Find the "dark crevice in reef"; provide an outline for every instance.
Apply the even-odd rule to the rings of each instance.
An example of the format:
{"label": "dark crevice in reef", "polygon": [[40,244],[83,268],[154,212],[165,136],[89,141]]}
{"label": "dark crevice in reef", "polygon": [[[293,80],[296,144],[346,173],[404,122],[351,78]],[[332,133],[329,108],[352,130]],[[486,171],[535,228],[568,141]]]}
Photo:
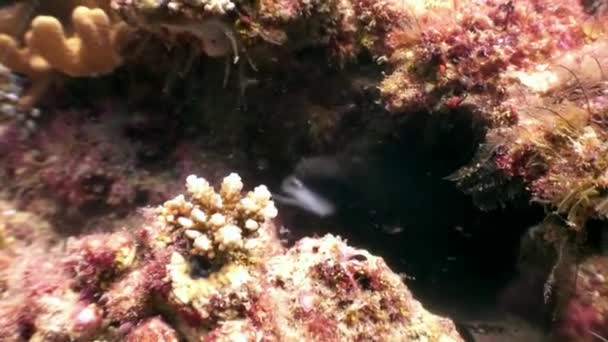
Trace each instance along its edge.
{"label": "dark crevice in reef", "polygon": [[[453,316],[479,316],[480,312],[496,311],[501,291],[517,278],[516,262],[522,235],[531,226],[542,220],[544,214],[541,208],[517,208],[508,206],[499,210],[481,211],[473,204],[471,198],[456,188],[455,184],[445,178],[472,158],[485,133],[484,127],[471,112],[464,110],[445,115],[422,113],[414,114],[405,122],[394,128],[372,152],[382,154],[381,160],[390,161],[385,165],[399,171],[390,173],[409,179],[388,179],[384,185],[388,193],[392,186],[401,190],[391,198],[391,206],[382,211],[363,212],[359,210],[327,220],[318,219],[289,208],[280,207],[285,226],[291,229],[292,239],[312,234],[323,234],[329,232],[342,235],[352,243],[384,257],[393,270],[407,274],[406,283],[430,311]],[[405,187],[414,185],[415,190]]]}

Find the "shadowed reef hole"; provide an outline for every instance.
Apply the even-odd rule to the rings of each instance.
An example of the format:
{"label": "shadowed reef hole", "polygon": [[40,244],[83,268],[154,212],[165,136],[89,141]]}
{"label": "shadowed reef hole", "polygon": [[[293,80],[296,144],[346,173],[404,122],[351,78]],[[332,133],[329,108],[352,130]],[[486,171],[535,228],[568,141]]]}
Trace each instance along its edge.
{"label": "shadowed reef hole", "polygon": [[[426,308],[436,313],[449,316],[457,320],[482,317],[488,313],[505,311],[499,304],[501,293],[509,284],[517,279],[517,256],[522,235],[528,228],[542,220],[543,212],[540,208],[527,207],[521,208],[509,207],[485,212],[478,209],[469,197],[456,188],[454,183],[444,178],[469,161],[486,133],[483,125],[477,121],[472,113],[463,110],[446,117],[420,113],[397,129],[396,138],[387,140],[378,153],[386,153],[380,158],[389,160],[387,166],[399,171],[389,173],[411,179],[404,181],[387,179],[386,186],[392,204],[384,210],[371,210],[366,215],[350,212],[328,219],[319,219],[290,207],[280,207],[282,224],[291,230],[291,240],[310,235],[337,234],[347,239],[351,245],[367,249],[373,254],[382,256],[395,272],[406,274],[405,282]],[[413,186],[417,191],[408,191]]]}

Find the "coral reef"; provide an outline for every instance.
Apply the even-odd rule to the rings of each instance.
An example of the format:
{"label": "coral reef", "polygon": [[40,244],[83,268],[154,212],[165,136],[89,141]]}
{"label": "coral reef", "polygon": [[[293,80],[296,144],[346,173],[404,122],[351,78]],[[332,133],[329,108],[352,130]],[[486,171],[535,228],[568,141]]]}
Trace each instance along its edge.
{"label": "coral reef", "polygon": [[[168,240],[175,244],[189,246],[190,250],[180,253],[178,249],[171,255],[170,264],[167,266],[171,283],[171,297],[180,311],[191,312],[191,319],[198,316],[200,320],[230,319],[243,297],[247,297],[247,283],[252,280],[252,276],[246,266],[278,249],[270,243],[274,240],[274,229],[269,220],[275,217],[277,213],[266,186],[260,186],[241,199],[242,183],[239,176],[234,173],[223,179],[219,195],[205,179],[189,176],[187,180],[188,200],[181,195],[165,203],[160,213],[161,218],[166,224],[167,232],[159,231],[151,243],[162,244]],[[226,305],[226,312],[216,305]],[[217,271],[208,275],[212,269]],[[195,255],[201,257],[192,259]]]}
{"label": "coral reef", "polygon": [[[451,9],[435,10],[417,18],[418,22],[425,27],[413,41],[405,33],[388,35],[394,49],[387,57],[396,67],[394,72],[384,80],[381,89],[390,111],[398,112],[425,109],[447,110],[470,104],[489,114],[504,99],[503,95],[510,80],[502,75],[508,71],[523,70],[584,44],[587,34],[583,24],[588,17],[579,3],[566,1],[554,1],[550,3],[516,1],[503,4],[482,1],[456,5]],[[441,11],[456,11],[457,15],[450,18]]]}
{"label": "coral reef", "polygon": [[[536,15],[517,8],[525,5],[521,2],[511,7],[506,18],[520,34],[514,39],[502,36],[501,40],[509,45],[508,53],[489,50],[480,55],[478,50],[468,50],[466,54],[482,74],[470,74],[471,69],[457,71],[467,79],[480,79],[482,87],[473,87],[484,93],[466,90],[466,98],[458,106],[468,106],[483,117],[488,127],[485,140],[473,161],[453,175],[452,179],[482,207],[491,208],[512,204],[527,205],[530,200],[545,207],[547,216],[541,227],[540,239],[524,253],[535,253],[526,261],[528,269],[522,270],[522,279],[538,290],[537,302],[558,318],[554,336],[559,341],[594,341],[606,336],[604,313],[601,308],[607,296],[595,285],[602,276],[601,257],[587,247],[598,243],[597,236],[590,235],[589,222],[596,220],[605,221],[606,186],[605,177],[606,118],[608,90],[604,71],[607,67],[605,12],[598,11],[589,17],[587,9],[578,3],[553,2],[547,6],[531,5],[541,17],[527,21]],[[538,34],[561,37],[557,40],[544,38]],[[541,286],[544,291],[544,300],[540,302]],[[547,29],[535,30],[547,24]],[[447,94],[442,89],[438,94]]]}
{"label": "coral reef", "polygon": [[[266,263],[267,281],[278,286],[271,286],[260,300],[268,311],[257,313],[256,318],[263,325],[268,325],[286,330],[284,336],[302,336],[306,339],[335,340],[396,340],[405,341],[450,339],[444,330],[451,325],[447,321],[430,317],[417,303],[412,303],[411,293],[402,290],[401,280],[396,274],[391,274],[383,260],[371,255],[366,251],[347,246],[341,239],[328,235],[320,239],[305,238],[297,243],[284,255],[275,257]],[[268,312],[280,312],[287,309],[294,310],[295,315],[286,315],[282,320],[272,320]],[[307,277],[300,276],[302,270],[306,270]]]}
{"label": "coral reef", "polygon": [[548,213],[541,236],[546,246],[535,245],[536,250],[552,248],[549,259],[551,264],[536,272],[536,276],[548,274],[544,286],[545,304],[551,304],[550,298],[557,298],[554,309],[558,318],[555,339],[566,341],[592,341],[606,335],[603,313],[592,302],[601,306],[606,296],[594,289],[595,265],[597,251],[589,250],[588,245],[598,244],[597,237],[590,234],[589,224],[594,220],[605,220],[605,162],[606,128],[605,124],[607,87],[603,69],[608,65],[605,54],[606,38],[601,38],[565,52],[529,70],[506,73],[513,83],[507,89],[505,101],[498,107],[518,118],[509,124],[498,123],[487,131],[485,146],[474,163],[460,171],[456,177],[459,184],[470,191],[475,198],[487,204],[486,198],[505,202],[524,198],[543,205]]}
{"label": "coral reef", "polygon": [[272,219],[278,214],[265,186],[257,187],[243,196],[241,178],[235,173],[225,177],[218,192],[204,179],[193,175],[187,178],[186,195],[180,195],[156,208],[149,208],[142,213],[143,225],[139,229],[81,236],[70,238],[65,249],[48,245],[29,248],[27,254],[4,261],[2,294],[4,299],[0,303],[0,336],[5,340],[79,340],[176,341],[182,338],[189,341],[227,341],[256,339],[273,340],[344,340],[461,341],[452,322],[429,313],[414,299],[399,276],[390,271],[384,261],[366,251],[350,247],[339,238],[329,235],[319,239],[305,238],[287,251],[279,242]]}
{"label": "coral reef", "polygon": [[[18,122],[14,122],[6,128],[0,145],[5,154],[1,157],[4,162],[2,170],[6,178],[11,180],[18,198],[26,205],[33,200],[38,200],[45,197],[52,198],[67,211],[83,210],[92,214],[91,210],[102,211],[106,208],[110,208],[126,210],[135,204],[138,196],[155,196],[155,192],[163,192],[163,186],[157,186],[142,174],[132,178],[132,170],[136,168],[136,151],[128,148],[128,140],[121,132],[125,124],[124,117],[120,118],[109,112],[101,109],[98,122],[93,121],[80,111],[74,111],[58,115],[50,112],[41,128],[25,139],[19,134],[22,125]],[[53,215],[52,205],[48,205],[47,214]],[[83,135],[88,139],[82,140]]]}
{"label": "coral reef", "polygon": [[[491,208],[511,201],[531,198],[563,216],[571,227],[580,231],[589,218],[603,218],[603,162],[602,153],[605,130],[603,120],[606,110],[604,69],[608,66],[604,52],[606,43],[602,13],[591,17],[580,3],[555,1],[550,4],[515,2],[507,6],[480,5],[466,10],[458,18],[460,25],[445,31],[429,30],[423,34],[425,44],[418,44],[411,56],[414,64],[402,70],[401,80],[391,81],[398,71],[384,80],[382,88],[391,110],[421,108],[452,110],[462,108],[473,112],[487,122],[488,130],[484,144],[471,164],[454,175],[453,179],[483,207]],[[424,74],[426,85],[404,86],[404,77],[413,77]],[[442,38],[431,44],[437,36]],[[559,40],[549,39],[558,35]]]}
{"label": "coral reef", "polygon": [[[19,251],[25,243],[13,224],[0,222],[0,290],[0,339],[13,340],[276,340],[357,340],[460,341],[452,322],[427,313],[380,257],[351,247],[335,235],[303,239],[289,249],[279,244],[274,219],[277,214],[268,189],[262,185],[243,195],[243,183],[236,173],[223,179],[217,192],[212,185],[231,166],[214,164],[213,153],[247,161],[248,167],[269,168],[269,155],[278,164],[311,152],[334,152],[358,139],[370,145],[398,134],[395,127],[421,115],[433,117],[420,135],[431,141],[440,129],[432,123],[453,124],[455,115],[470,115],[485,125],[485,140],[473,161],[450,177],[484,209],[532,200],[544,205],[558,224],[544,232],[544,239],[555,245],[539,266],[533,263],[535,275],[546,271],[559,288],[570,281],[561,272],[577,274],[577,290],[560,306],[560,333],[567,339],[591,340],[589,332],[605,335],[604,295],[596,282],[604,264],[602,257],[589,257],[578,270],[568,270],[577,260],[560,261],[552,272],[545,260],[561,256],[560,243],[585,244],[588,221],[608,216],[606,171],[607,51],[605,2],[554,1],[342,0],[316,1],[143,0],[71,1],[31,8],[26,0],[0,9],[0,62],[12,71],[0,69],[0,143],[3,187],[24,207],[50,219],[67,213],[101,223],[92,233],[80,225],[41,230],[45,243],[36,244],[29,255]],[[41,114],[34,106],[61,73],[68,87],[88,86],[81,78],[96,78],[96,84],[132,83],[127,109],[100,101],[77,109],[65,89]],[[92,220],[98,213],[127,216],[138,206],[157,203],[175,192],[178,180],[189,174],[204,174],[207,179],[191,176],[186,178],[186,192],[118,228],[113,220]],[[63,235],[65,249],[47,241],[47,236]],[[236,70],[238,95],[231,92],[231,73]],[[126,73],[99,80],[124,65]],[[29,89],[14,73],[29,79]],[[25,24],[9,17],[26,16]]]}
{"label": "coral reef", "polygon": [[608,261],[606,256],[592,256],[584,260],[577,266],[571,266],[568,273],[568,277],[562,283],[564,287],[574,283],[574,288],[570,290],[572,294],[564,298],[564,303],[561,303],[562,308],[558,319],[558,323],[554,329],[557,340],[577,342],[590,341],[596,341],[602,337],[608,336],[608,295],[606,291],[606,277],[608,273]]}
{"label": "coral reef", "polygon": [[[535,201],[545,204],[563,217],[573,229],[581,231],[590,218],[604,218],[603,197],[605,160],[602,156],[605,143],[605,127],[603,122],[606,111],[606,83],[602,76],[603,68],[607,65],[603,51],[606,41],[599,40],[586,46],[568,53],[552,61],[550,67],[540,66],[538,70],[517,74],[524,84],[516,90],[520,92],[502,103],[519,116],[516,124],[509,126],[500,126],[488,132],[486,143],[491,146],[485,162],[487,168],[492,168],[508,179],[520,180]],[[464,178],[475,172],[475,167],[466,170],[460,175]],[[478,188],[479,192],[493,190]]]}
{"label": "coral reef", "polygon": [[[81,101],[78,106],[72,104],[66,110],[61,102],[50,107],[39,117],[19,115],[36,119],[32,131],[29,122],[7,116],[3,122],[0,137],[1,164],[0,177],[5,183],[5,188],[23,208],[28,208],[52,220],[73,219],[80,221],[82,226],[74,229],[78,231],[86,230],[85,225],[94,229],[96,219],[125,216],[138,206],[160,204],[166,197],[181,191],[181,179],[192,173],[205,173],[210,180],[219,180],[227,168],[242,169],[240,165],[226,157],[232,152],[194,139],[183,130],[184,124],[179,114],[169,109],[160,108],[131,110],[114,95],[101,101],[95,98],[90,101],[79,93],[65,91],[56,95],[62,102]],[[17,97],[9,95],[7,110],[25,113],[29,112],[12,105]],[[6,83],[8,91],[14,92],[20,89],[17,83]],[[20,81],[11,74],[6,74],[13,81]],[[83,87],[78,83],[73,87]],[[209,140],[216,138],[210,135]]]}
{"label": "coral reef", "polygon": [[[547,120],[560,125],[564,123],[555,113],[591,111],[599,115],[601,108],[590,109],[581,95],[567,103],[551,104],[551,100],[559,97],[556,83],[562,84],[564,90],[573,89],[576,79],[566,70],[575,68],[574,75],[583,66],[596,75],[603,65],[602,55],[605,11],[591,10],[582,3],[569,1],[533,2],[517,1],[501,4],[488,1],[454,2],[448,1],[402,2],[334,1],[328,2],[264,1],[254,4],[234,2],[236,15],[222,14],[220,19],[202,5],[194,6],[187,2],[174,1],[167,5],[137,1],[115,1],[111,4],[129,23],[155,33],[172,43],[194,40],[195,50],[211,57],[238,57],[244,55],[256,59],[266,59],[261,47],[272,43],[281,51],[296,51],[304,46],[322,46],[341,64],[367,53],[384,67],[386,76],[378,86],[386,109],[396,115],[428,111],[435,115],[466,111],[484,121],[490,130],[477,159],[454,178],[485,207],[494,207],[510,200],[525,198],[528,189],[535,200],[552,203],[561,212],[570,212],[573,225],[581,225],[578,212],[581,202],[568,195],[572,189],[579,187],[586,197],[589,193],[586,184],[566,185],[567,189],[560,189],[555,178],[585,178],[564,168],[578,166],[581,162],[562,157],[563,166],[553,165],[554,175],[538,179],[543,167],[537,155],[552,154],[541,158],[555,160],[569,153],[542,141],[543,153],[524,142],[526,136],[537,139],[538,126],[554,128]],[[332,119],[319,108],[312,107],[311,132],[322,139],[330,130]],[[589,86],[597,97],[593,105],[602,106],[602,81],[594,78]],[[588,135],[598,134],[587,129]]]}
{"label": "coral reef", "polygon": [[[524,70],[568,50],[581,46],[590,37],[594,39],[601,34],[602,26],[593,22],[580,3],[567,1],[554,1],[547,5],[539,1],[528,2],[520,1],[504,4],[482,1],[455,3],[448,1],[383,1],[379,2],[357,1],[304,2],[294,1],[264,1],[254,4],[238,3],[232,4],[239,16],[224,15],[226,21],[220,21],[212,14],[225,14],[220,11],[213,11],[204,1],[196,6],[186,1],[172,1],[167,4],[159,4],[140,1],[115,1],[111,4],[129,23],[160,33],[164,30],[169,33],[167,39],[175,41],[175,35],[187,35],[199,41],[201,50],[211,57],[239,54],[242,49],[253,50],[265,43],[284,45],[292,49],[307,45],[325,45],[341,64],[368,50],[380,63],[387,62],[388,75],[380,86],[387,108],[393,112],[414,112],[420,109],[451,109],[470,102],[487,110],[499,103],[509,81],[500,75],[506,71]],[[295,26],[300,21],[306,21],[303,32],[295,32],[289,25]],[[323,30],[314,30],[321,25]]]}

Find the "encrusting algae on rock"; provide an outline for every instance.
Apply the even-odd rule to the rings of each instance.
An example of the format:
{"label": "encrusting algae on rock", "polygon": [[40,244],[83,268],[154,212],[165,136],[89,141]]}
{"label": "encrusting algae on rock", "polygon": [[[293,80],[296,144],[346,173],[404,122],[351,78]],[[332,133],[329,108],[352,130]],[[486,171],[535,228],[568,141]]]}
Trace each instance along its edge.
{"label": "encrusting algae on rock", "polygon": [[311,340],[334,341],[357,340],[384,341],[462,341],[451,321],[428,313],[413,297],[399,276],[390,271],[384,261],[366,251],[350,247],[340,237],[305,238],[288,250],[280,244],[273,219],[278,213],[265,186],[259,186],[243,195],[243,184],[239,176],[234,173],[224,178],[218,192],[205,179],[192,175],[187,178],[186,192],[156,208],[146,209],[142,215],[142,227],[111,233],[99,233],[70,238],[66,249],[38,246],[19,259],[7,258],[4,275],[10,275],[1,292],[16,299],[2,301],[0,307],[0,337],[8,341],[34,340],[115,341],[175,341],[183,339],[189,341],[306,341]]}
{"label": "encrusting algae on rock", "polygon": [[565,273],[566,279],[561,280],[563,284],[574,284],[569,296],[564,296],[559,304],[561,308],[560,314],[557,318],[558,324],[555,333],[556,340],[561,341],[591,342],[601,340],[598,336],[608,336],[608,300],[606,288],[608,273],[608,258],[604,255],[586,257],[578,266],[570,265]]}

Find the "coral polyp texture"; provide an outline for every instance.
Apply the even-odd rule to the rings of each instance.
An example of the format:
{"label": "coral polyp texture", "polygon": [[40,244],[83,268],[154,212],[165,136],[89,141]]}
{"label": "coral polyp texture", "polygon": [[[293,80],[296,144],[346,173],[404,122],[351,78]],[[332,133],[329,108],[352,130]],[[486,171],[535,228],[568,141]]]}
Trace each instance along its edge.
{"label": "coral polyp texture", "polygon": [[[17,255],[22,237],[15,229],[24,229],[16,220],[17,210],[8,216],[0,216],[3,229],[0,250],[2,258],[0,317],[0,338],[9,341],[45,341],[49,340],[104,341],[235,341],[239,340],[298,341],[316,340],[331,341],[359,340],[432,341],[462,341],[452,322],[429,313],[413,297],[398,275],[391,272],[383,260],[365,251],[348,246],[342,239],[331,235],[320,238],[305,238],[286,251],[277,238],[273,219],[277,214],[269,192],[263,184],[243,195],[243,183],[237,174],[233,173],[223,179],[218,191],[205,179],[192,175],[187,178],[186,194],[177,196],[158,207],[143,210],[139,227],[108,233],[98,233],[69,238],[66,247],[55,246],[52,238],[42,245],[29,245],[27,254]],[[32,224],[45,225],[44,221],[28,219]]]}

